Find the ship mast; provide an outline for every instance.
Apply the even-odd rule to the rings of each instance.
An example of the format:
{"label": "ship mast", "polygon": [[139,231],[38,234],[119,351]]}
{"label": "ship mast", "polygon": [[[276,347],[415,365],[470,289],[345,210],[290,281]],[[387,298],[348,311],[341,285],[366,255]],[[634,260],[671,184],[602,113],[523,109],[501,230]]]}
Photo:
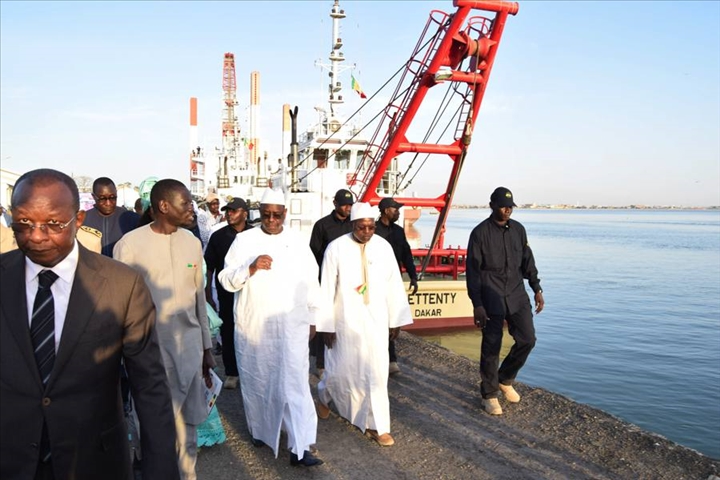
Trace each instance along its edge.
{"label": "ship mast", "polygon": [[239,156],[239,135],[240,131],[236,114],[234,109],[238,104],[236,94],[236,81],[234,53],[225,53],[223,67],[223,78],[222,83],[224,103],[222,126],[222,149],[220,152],[218,166],[218,179],[217,184],[218,188],[227,188],[230,186],[229,181],[229,173],[230,169],[237,169]]}
{"label": "ship mast", "polygon": [[331,42],[332,48],[328,58],[330,63],[323,63],[319,60],[315,62],[315,65],[328,72],[329,81],[328,86],[328,101],[330,109],[330,116],[324,124],[329,124],[334,130],[338,128],[342,122],[338,120],[339,111],[335,108],[344,103],[342,93],[342,83],[340,79],[340,74],[345,71],[354,69],[356,65],[343,65],[345,58],[341,49],[343,45],[342,39],[340,35],[340,20],[346,17],[345,11],[339,7],[339,0],[335,0],[330,15],[332,22],[332,37]]}

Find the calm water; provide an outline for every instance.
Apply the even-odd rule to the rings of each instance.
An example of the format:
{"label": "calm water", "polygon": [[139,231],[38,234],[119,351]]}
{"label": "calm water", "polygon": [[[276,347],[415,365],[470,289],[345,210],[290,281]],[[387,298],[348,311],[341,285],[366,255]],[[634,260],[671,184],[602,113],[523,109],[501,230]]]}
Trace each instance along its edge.
{"label": "calm water", "polygon": [[[589,404],[715,458],[720,458],[720,211],[559,211],[517,210],[512,217],[525,224],[541,277],[546,304],[545,310],[535,318],[538,343],[517,380],[563,394],[579,402]],[[476,210],[453,210],[447,224],[446,245],[465,246],[471,229],[490,214],[488,209]],[[479,333],[473,331],[434,339],[470,358],[479,359]],[[421,236],[421,244],[430,240],[436,217],[425,214],[414,224]]]}

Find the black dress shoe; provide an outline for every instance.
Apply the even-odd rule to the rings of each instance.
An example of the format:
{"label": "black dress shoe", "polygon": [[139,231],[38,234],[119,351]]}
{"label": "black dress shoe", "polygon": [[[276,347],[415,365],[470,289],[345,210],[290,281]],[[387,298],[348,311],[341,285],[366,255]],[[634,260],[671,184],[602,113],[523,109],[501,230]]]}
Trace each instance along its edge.
{"label": "black dress shoe", "polygon": [[312,455],[309,451],[305,451],[302,460],[299,460],[297,455],[291,452],[290,464],[293,466],[301,466],[310,467],[324,464],[323,460],[322,460]]}
{"label": "black dress shoe", "polygon": [[251,442],[254,447],[259,448],[266,446],[265,442],[264,442],[261,440],[260,439],[252,438]]}

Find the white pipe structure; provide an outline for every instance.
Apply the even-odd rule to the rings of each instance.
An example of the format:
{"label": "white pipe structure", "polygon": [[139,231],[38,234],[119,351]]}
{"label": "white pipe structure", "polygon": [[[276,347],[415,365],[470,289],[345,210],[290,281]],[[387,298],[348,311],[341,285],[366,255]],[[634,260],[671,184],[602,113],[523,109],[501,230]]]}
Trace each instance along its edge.
{"label": "white pipe structure", "polygon": [[191,97],[190,100],[190,139],[189,137],[190,144],[189,146],[191,151],[195,149],[198,145],[197,115],[197,97]]}
{"label": "white pipe structure", "polygon": [[204,158],[199,149],[198,138],[197,115],[197,97],[190,97],[190,112],[189,143],[190,171],[189,180],[190,190],[193,195],[203,196],[205,193],[205,167]]}
{"label": "white pipe structure", "polygon": [[290,104],[284,104],[282,108],[283,108],[282,117],[282,135],[281,158],[284,165],[288,164],[289,145],[291,140],[291,125],[289,112],[290,110]]}
{"label": "white pipe structure", "polygon": [[[259,126],[258,122],[260,101],[259,103],[260,74],[257,70],[251,73],[250,98],[250,140],[252,147],[250,150],[250,154],[251,160],[250,165],[258,166],[258,163],[261,162],[262,156],[259,138]],[[261,176],[266,176],[266,172],[260,169],[257,173]]]}

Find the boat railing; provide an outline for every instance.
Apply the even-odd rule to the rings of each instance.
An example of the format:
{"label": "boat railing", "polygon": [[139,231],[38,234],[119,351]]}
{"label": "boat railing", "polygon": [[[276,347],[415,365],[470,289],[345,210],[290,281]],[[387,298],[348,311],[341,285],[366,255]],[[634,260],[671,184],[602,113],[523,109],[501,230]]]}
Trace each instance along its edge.
{"label": "boat railing", "polygon": [[465,273],[466,265],[467,249],[455,248],[451,248],[433,249],[412,249],[412,254],[417,266],[422,266],[425,260],[425,257],[430,256],[424,273],[436,276],[449,277],[456,281],[459,275]]}

